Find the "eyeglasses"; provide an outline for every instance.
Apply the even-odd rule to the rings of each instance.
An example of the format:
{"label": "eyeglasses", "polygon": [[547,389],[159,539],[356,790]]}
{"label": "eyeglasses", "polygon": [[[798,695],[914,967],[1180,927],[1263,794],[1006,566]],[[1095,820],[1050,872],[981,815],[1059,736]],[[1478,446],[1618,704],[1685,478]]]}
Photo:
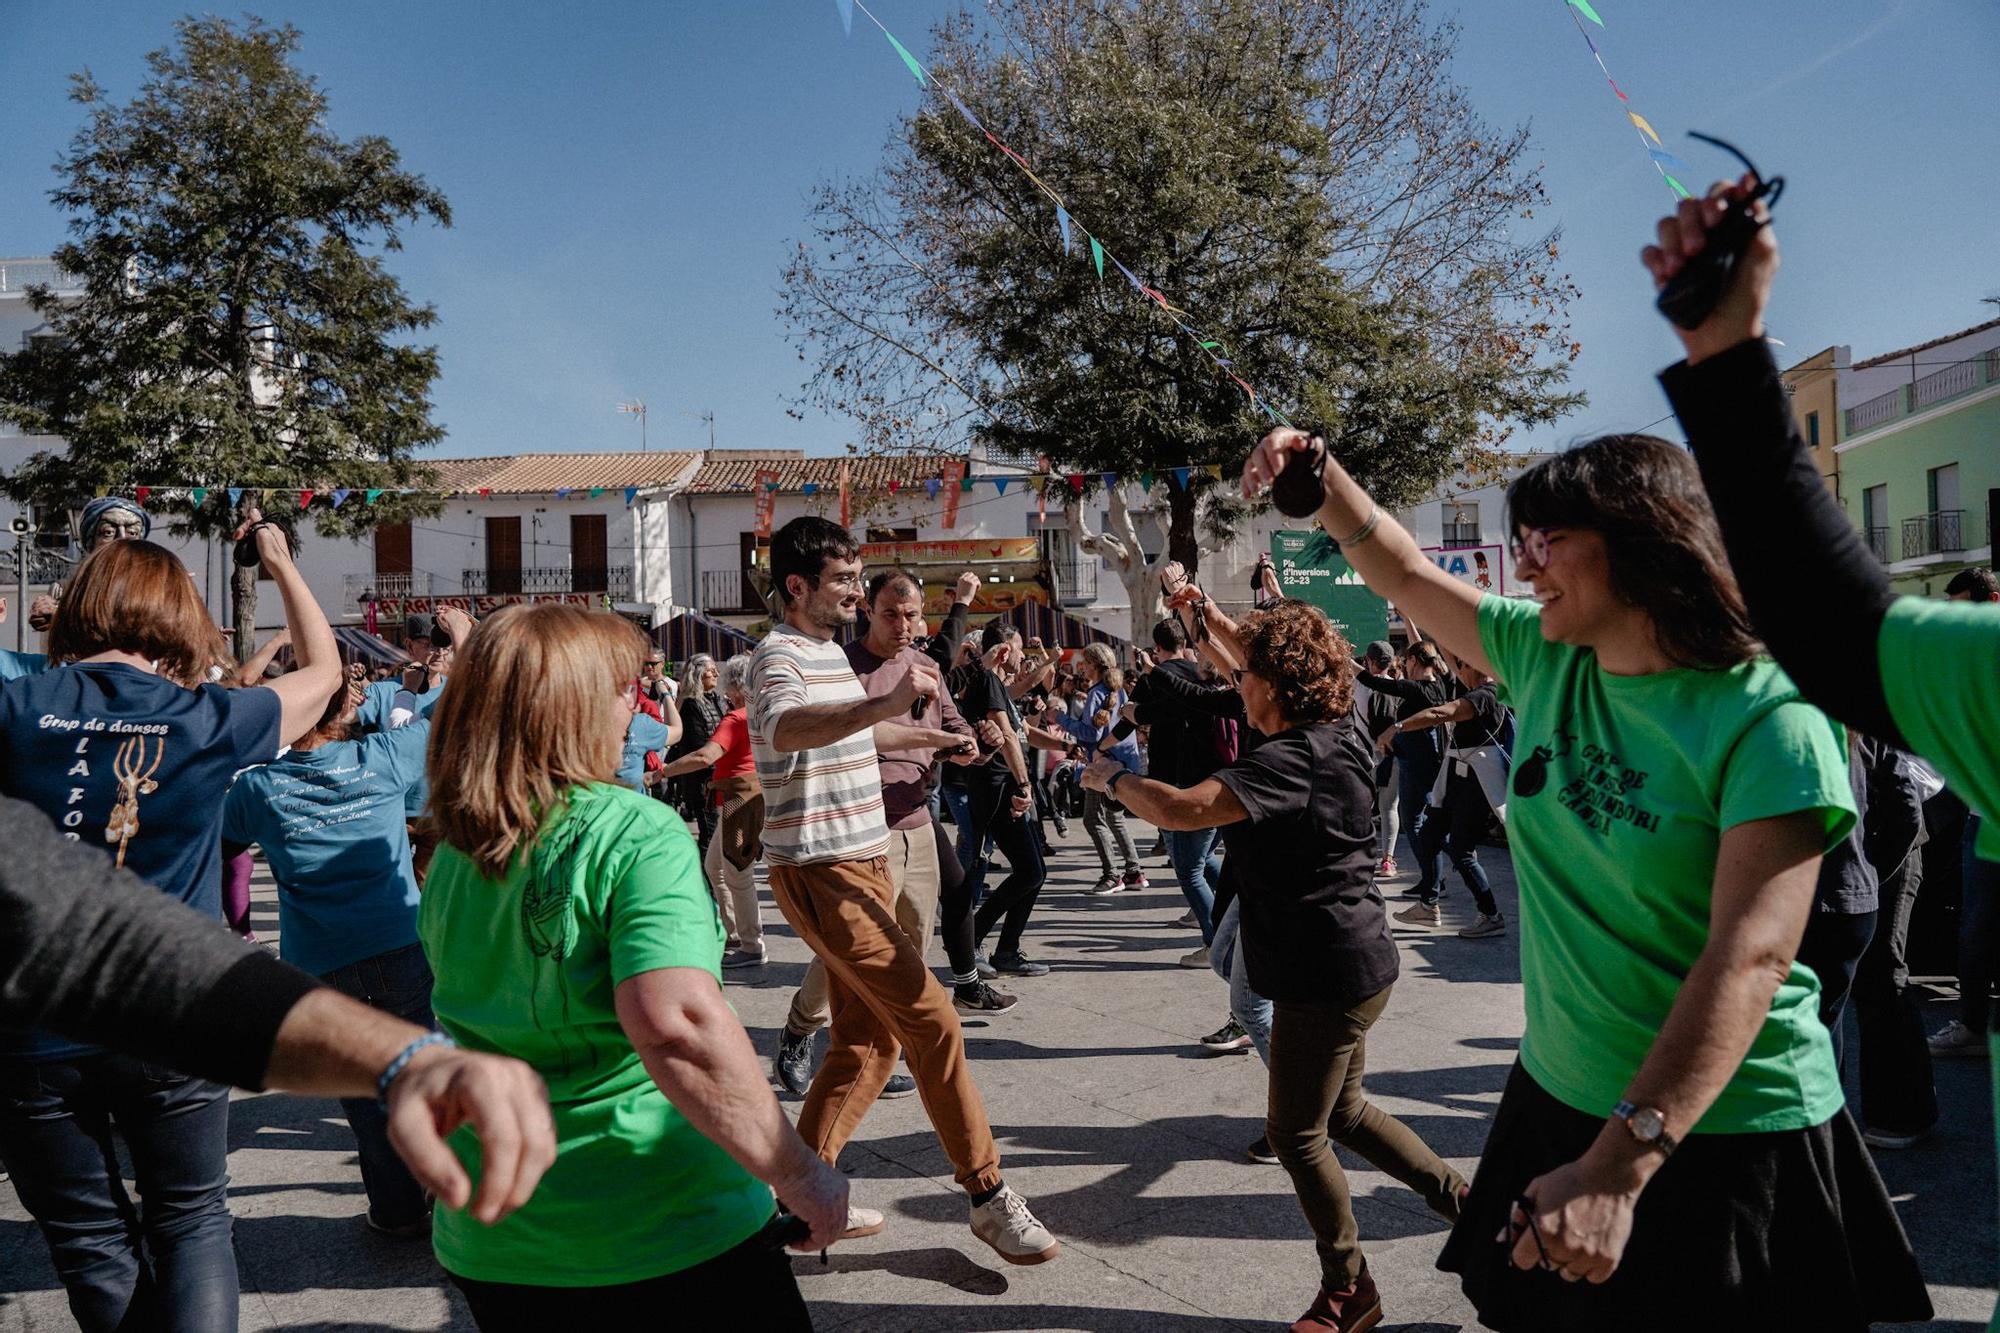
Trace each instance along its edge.
{"label": "eyeglasses", "polygon": [[856,571],[850,573],[817,576],[812,579],[813,586],[818,587],[823,583],[837,589],[852,591],[862,588],[865,582],[865,571]]}
{"label": "eyeglasses", "polygon": [[1233,669],[1230,674],[1233,682],[1236,686],[1240,688],[1249,672],[1245,669]]}
{"label": "eyeglasses", "polygon": [[1544,566],[1548,561],[1552,544],[1560,538],[1561,528],[1534,528],[1526,530],[1523,536],[1510,539],[1508,547],[1510,555],[1516,564],[1528,563],[1536,567]]}

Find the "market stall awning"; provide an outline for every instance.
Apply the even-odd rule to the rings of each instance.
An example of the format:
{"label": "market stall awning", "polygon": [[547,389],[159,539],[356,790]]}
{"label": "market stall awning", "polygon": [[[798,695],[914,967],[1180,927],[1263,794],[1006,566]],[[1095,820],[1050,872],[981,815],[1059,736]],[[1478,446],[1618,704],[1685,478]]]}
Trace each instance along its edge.
{"label": "market stall awning", "polygon": [[737,654],[753,652],[758,642],[749,635],[725,623],[691,611],[681,613],[655,628],[653,638],[671,662],[681,663],[698,653],[707,653],[719,662]]}
{"label": "market stall awning", "polygon": [[1052,649],[1079,649],[1093,642],[1104,643],[1124,653],[1131,645],[1123,638],[1098,629],[1077,617],[1041,602],[1028,602],[1017,606],[998,618],[1015,625],[1025,638],[1040,638],[1044,645]]}

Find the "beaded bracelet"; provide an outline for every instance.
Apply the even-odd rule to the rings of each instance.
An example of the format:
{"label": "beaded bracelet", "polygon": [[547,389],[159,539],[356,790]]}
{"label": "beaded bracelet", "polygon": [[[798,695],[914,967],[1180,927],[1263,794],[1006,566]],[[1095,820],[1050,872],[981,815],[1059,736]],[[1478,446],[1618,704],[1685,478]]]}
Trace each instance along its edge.
{"label": "beaded bracelet", "polygon": [[388,1097],[390,1088],[416,1054],[423,1049],[435,1045],[455,1047],[455,1042],[443,1032],[432,1031],[413,1040],[400,1051],[383,1071],[377,1081],[377,1103],[385,1112],[388,1108]]}

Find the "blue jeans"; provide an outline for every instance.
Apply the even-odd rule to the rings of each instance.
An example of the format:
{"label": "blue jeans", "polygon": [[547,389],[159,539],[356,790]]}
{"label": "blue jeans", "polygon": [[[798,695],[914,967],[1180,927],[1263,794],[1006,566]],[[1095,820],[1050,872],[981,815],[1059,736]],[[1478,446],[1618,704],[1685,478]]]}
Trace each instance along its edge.
{"label": "blue jeans", "polygon": [[1166,848],[1184,896],[1196,918],[1205,946],[1213,946],[1216,931],[1212,920],[1215,882],[1221,871],[1220,858],[1215,854],[1220,832],[1215,829],[1164,831]]}
{"label": "blue jeans", "polygon": [[1418,835],[1426,816],[1428,796],[1434,784],[1441,760],[1436,740],[1430,733],[1402,733],[1392,744],[1398,793],[1397,802],[1403,835],[1408,839],[1414,856],[1418,846]]}
{"label": "blue jeans", "polygon": [[[420,1222],[430,1214],[430,1199],[389,1142],[386,1115],[373,1098],[339,1100],[357,1142],[360,1169],[371,1215],[379,1226],[394,1227]],[[424,1027],[436,1027],[431,1008],[433,977],[420,945],[413,944],[339,968],[320,977],[328,985],[379,1010]]]}
{"label": "blue jeans", "polygon": [[[177,1333],[232,1333],[238,1327],[238,1278],[227,1199],[228,1088],[115,1054],[105,1053],[66,1060],[0,1066],[0,1156],[25,1207],[35,1216],[82,1333],[140,1329]],[[112,1132],[114,1125],[129,1149],[140,1199],[136,1205],[123,1187]]]}
{"label": "blue jeans", "polygon": [[1446,853],[1483,914],[1496,916],[1498,908],[1488,879],[1477,857],[1477,843],[1492,812],[1476,776],[1455,772],[1448,776],[1443,809],[1431,808],[1415,840],[1421,876],[1412,893],[1427,904],[1436,904],[1443,895],[1438,853]]}
{"label": "blue jeans", "polygon": [[1232,900],[1216,925],[1211,946],[1211,968],[1229,983],[1230,1014],[1247,1032],[1260,1059],[1269,1067],[1273,1004],[1250,988],[1239,926],[1240,903]]}

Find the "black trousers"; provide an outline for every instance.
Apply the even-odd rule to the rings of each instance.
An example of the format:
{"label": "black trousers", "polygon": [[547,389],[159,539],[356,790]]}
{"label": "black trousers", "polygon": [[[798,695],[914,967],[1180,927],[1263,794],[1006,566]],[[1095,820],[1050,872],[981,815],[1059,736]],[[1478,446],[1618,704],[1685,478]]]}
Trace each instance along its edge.
{"label": "black trousers", "polygon": [[1894,874],[1882,880],[1874,935],[1857,966],[1851,995],[1857,1019],[1861,1119],[1870,1128],[1889,1133],[1914,1134],[1928,1130],[1938,1120],[1939,1110],[1925,1029],[1917,1006],[1908,993],[1907,947],[1913,911],[1922,882],[1924,859],[1920,842]]}
{"label": "black trousers", "polygon": [[1796,958],[1813,970],[1821,982],[1819,1016],[1831,1035],[1837,1060],[1844,1073],[1844,1014],[1859,962],[1876,932],[1879,913],[1836,913],[1815,911],[1810,917]]}
{"label": "black trousers", "polygon": [[680,1272],[632,1283],[595,1287],[560,1287],[486,1282],[449,1275],[464,1295],[481,1333],[544,1333],[553,1328],[659,1330],[686,1323],[700,1327],[718,1311],[731,1311],[728,1326],[778,1333],[811,1333],[812,1323],[785,1250],[770,1248],[755,1236],[722,1255]]}
{"label": "black trousers", "polygon": [[[1013,815],[1004,771],[997,780],[970,779],[970,810],[975,842],[990,834],[996,847],[1009,860],[1010,872],[997,888],[990,891],[973,916],[974,940],[982,942],[997,922],[1001,927],[997,953],[1017,953],[1022,935],[1047,875],[1031,815]],[[989,866],[981,865],[975,873],[982,879]]]}
{"label": "black trousers", "polygon": [[943,823],[933,815],[931,826],[936,841],[940,882],[939,911],[940,932],[954,978],[976,976],[975,944],[973,934],[972,884],[963,867]]}

